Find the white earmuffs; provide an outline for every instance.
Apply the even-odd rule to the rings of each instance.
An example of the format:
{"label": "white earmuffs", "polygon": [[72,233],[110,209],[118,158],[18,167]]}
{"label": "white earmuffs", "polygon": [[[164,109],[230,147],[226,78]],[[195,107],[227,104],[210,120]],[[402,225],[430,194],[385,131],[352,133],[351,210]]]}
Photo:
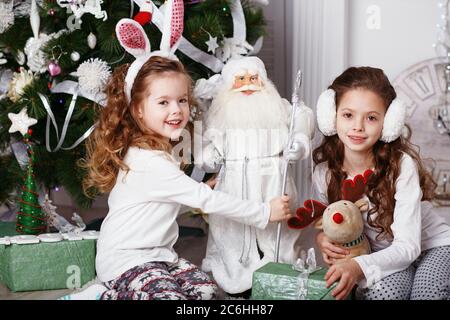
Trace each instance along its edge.
{"label": "white earmuffs", "polygon": [[[336,108],[335,91],[332,89],[328,89],[321,94],[318,99],[316,113],[317,111],[317,119],[319,130],[326,136],[331,136],[337,134],[336,125],[336,116],[337,118]],[[386,143],[396,140],[402,133],[406,118],[406,106],[399,98],[395,98],[388,108],[384,120],[382,134],[380,140]]]}

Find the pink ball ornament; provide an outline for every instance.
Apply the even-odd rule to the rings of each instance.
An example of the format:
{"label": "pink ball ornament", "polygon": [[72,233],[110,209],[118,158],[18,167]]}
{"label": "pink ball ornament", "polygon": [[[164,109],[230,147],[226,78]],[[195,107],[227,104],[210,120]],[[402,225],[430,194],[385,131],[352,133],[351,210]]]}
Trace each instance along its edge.
{"label": "pink ball ornament", "polygon": [[51,61],[48,66],[48,70],[51,76],[53,77],[59,75],[61,73],[61,69],[60,65],[56,62],[55,61]]}

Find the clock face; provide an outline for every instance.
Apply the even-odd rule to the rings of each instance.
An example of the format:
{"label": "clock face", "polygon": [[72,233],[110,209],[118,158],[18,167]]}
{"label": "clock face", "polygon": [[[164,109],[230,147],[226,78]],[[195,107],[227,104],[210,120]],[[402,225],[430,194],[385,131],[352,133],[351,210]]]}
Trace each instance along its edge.
{"label": "clock face", "polygon": [[[446,99],[446,82],[445,71],[447,65],[443,58],[435,58],[420,62],[410,67],[401,73],[392,83],[397,93],[398,97],[406,103],[407,107],[407,124],[412,128],[412,133],[411,142],[420,147],[420,154],[425,163],[432,173],[435,180],[438,184],[437,193],[441,195],[438,198],[438,202],[443,205],[450,205],[450,134],[441,134],[438,132],[436,119],[440,111],[447,109],[450,112],[450,99]],[[449,101],[449,106],[446,105],[446,100]]]}

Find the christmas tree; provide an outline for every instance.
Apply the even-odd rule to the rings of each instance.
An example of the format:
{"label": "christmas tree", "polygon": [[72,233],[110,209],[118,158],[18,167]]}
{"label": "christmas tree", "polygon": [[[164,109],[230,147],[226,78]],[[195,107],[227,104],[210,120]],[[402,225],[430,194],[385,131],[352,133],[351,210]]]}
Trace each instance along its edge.
{"label": "christmas tree", "polygon": [[[33,158],[37,161],[33,164],[35,176],[26,179],[26,194],[22,197],[23,203],[35,203],[33,186],[40,182],[47,190],[62,185],[80,207],[88,207],[93,200],[83,194],[81,183],[86,171],[76,164],[85,154],[84,140],[93,130],[97,112],[101,109],[105,98],[103,91],[110,74],[117,67],[134,59],[122,49],[115,36],[115,25],[121,18],[138,16],[150,40],[152,48],[158,48],[161,36],[159,25],[164,13],[164,1],[146,1],[142,0],[126,1],[98,0],[94,1],[34,0],[23,1],[3,0],[0,4],[0,182],[0,203],[5,202],[14,193],[21,171],[17,160],[22,156],[14,145],[22,143],[17,134],[8,133],[9,120],[5,114],[16,113],[26,106],[29,115],[39,120],[33,130],[34,146]],[[256,51],[264,32],[264,19],[261,8],[254,6],[257,1],[221,0],[184,0],[184,42],[176,53],[194,79],[207,78],[219,72],[228,59],[237,55],[245,55]],[[148,7],[153,9],[148,15]]]}

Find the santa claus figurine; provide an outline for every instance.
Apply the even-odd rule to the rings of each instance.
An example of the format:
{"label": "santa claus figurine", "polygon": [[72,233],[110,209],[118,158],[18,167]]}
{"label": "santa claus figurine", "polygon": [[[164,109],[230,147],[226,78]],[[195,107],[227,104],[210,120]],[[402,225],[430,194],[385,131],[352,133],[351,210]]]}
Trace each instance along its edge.
{"label": "santa claus figurine", "polygon": [[[290,120],[292,108],[289,102],[281,97],[272,82],[268,79],[264,64],[258,57],[245,57],[240,59],[229,61],[223,68],[221,85],[204,118],[202,134],[202,145],[194,149],[195,163],[207,172],[219,172],[215,189],[247,199],[262,202],[267,202],[274,197],[281,195],[283,182],[283,168],[285,161],[294,161],[306,158],[310,153],[310,140],[314,130],[314,119],[312,110],[301,103],[295,112],[293,132],[289,133]],[[206,271],[211,271],[218,285],[229,294],[247,297],[252,285],[252,273],[268,262],[274,261],[277,232],[277,223],[271,223],[263,230],[230,220],[221,216],[209,216],[209,232],[206,255],[201,266]],[[284,223],[282,229],[279,256],[279,262],[294,263],[298,256],[298,232],[288,229]],[[293,169],[290,168],[285,192],[290,196],[291,211],[293,212],[297,203],[297,191],[295,186]]]}

